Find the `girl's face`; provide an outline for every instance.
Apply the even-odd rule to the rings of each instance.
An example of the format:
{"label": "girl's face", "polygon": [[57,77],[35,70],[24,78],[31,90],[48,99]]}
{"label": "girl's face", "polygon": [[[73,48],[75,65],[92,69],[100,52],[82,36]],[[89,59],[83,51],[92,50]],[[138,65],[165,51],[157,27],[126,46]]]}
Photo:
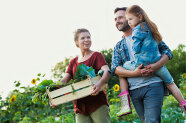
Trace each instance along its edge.
{"label": "girl's face", "polygon": [[92,42],[91,41],[91,37],[89,32],[81,32],[80,34],[79,32],[78,39],[76,42],[76,43],[79,47],[81,50],[85,50],[90,49]]}
{"label": "girl's face", "polygon": [[131,28],[133,28],[138,25],[141,21],[142,19],[141,20],[141,15],[137,16],[133,15],[134,14],[127,13],[126,16],[127,21],[128,19],[128,23]]}

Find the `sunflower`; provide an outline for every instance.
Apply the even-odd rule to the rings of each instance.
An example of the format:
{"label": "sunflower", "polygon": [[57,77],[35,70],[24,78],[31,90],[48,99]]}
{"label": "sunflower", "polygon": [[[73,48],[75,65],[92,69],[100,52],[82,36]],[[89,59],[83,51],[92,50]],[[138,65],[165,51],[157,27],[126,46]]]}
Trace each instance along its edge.
{"label": "sunflower", "polygon": [[120,102],[120,99],[116,99],[116,102]]}
{"label": "sunflower", "polygon": [[184,73],[183,76],[183,78],[186,78],[186,73]]}
{"label": "sunflower", "polygon": [[114,89],[114,91],[119,91],[120,88],[118,84],[115,84]]}
{"label": "sunflower", "polygon": [[111,97],[110,102],[113,102],[115,100],[112,98]]}
{"label": "sunflower", "polygon": [[37,80],[36,79],[32,79],[31,83],[35,85]]}
{"label": "sunflower", "polygon": [[9,100],[10,104],[11,103],[16,101],[16,95],[13,95]]}
{"label": "sunflower", "polygon": [[186,86],[184,86],[183,89],[186,90]]}
{"label": "sunflower", "polygon": [[14,98],[16,98],[16,95],[11,96]]}

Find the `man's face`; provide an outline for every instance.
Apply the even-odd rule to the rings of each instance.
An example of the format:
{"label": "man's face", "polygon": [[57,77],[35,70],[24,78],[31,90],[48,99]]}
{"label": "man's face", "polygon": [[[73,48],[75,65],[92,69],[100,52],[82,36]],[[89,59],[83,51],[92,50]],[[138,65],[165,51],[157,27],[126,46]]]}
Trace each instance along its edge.
{"label": "man's face", "polygon": [[123,31],[124,32],[128,30],[129,28],[130,30],[130,28],[126,19],[125,15],[125,11],[124,10],[120,10],[115,13],[115,18],[116,26],[119,31]]}

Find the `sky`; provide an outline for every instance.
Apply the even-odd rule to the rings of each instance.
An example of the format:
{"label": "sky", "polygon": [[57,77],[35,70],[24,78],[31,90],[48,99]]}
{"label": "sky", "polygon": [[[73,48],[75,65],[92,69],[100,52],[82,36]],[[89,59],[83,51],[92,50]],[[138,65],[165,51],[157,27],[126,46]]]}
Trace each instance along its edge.
{"label": "sky", "polygon": [[0,3],[0,85],[0,94],[5,98],[9,92],[15,89],[14,81],[20,81],[22,86],[31,86],[31,80],[36,77],[38,73],[46,74],[46,78],[51,78],[51,70],[57,62],[63,61],[67,57],[79,55],[80,51],[75,45],[73,38],[73,32],[78,28],[86,28],[91,32],[92,44],[91,50],[98,51],[105,49],[113,48],[116,43],[121,39],[122,33],[116,29],[114,19],[114,14],[113,12],[116,7],[127,7],[135,4],[139,5],[144,9],[151,20],[157,24],[159,30],[163,37],[164,42],[168,45],[171,50],[175,49],[180,44],[186,44],[186,36],[185,32],[186,26],[186,1],[184,0],[54,0],[1,0]]}

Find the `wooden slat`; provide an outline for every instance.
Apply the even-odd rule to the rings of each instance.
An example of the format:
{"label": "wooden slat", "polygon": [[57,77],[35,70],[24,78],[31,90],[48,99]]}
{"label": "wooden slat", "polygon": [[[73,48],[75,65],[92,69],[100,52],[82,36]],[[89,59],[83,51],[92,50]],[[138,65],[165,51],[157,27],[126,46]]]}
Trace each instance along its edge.
{"label": "wooden slat", "polygon": [[[67,103],[67,102],[73,101],[73,100],[79,99],[79,98],[82,98],[87,96],[90,95],[92,91],[92,88],[93,88],[93,84],[96,84],[101,79],[101,76],[96,76],[96,77],[92,78],[89,77],[89,78],[86,79],[87,79],[73,84],[73,86],[76,91],[74,94],[72,93],[72,88],[71,85],[64,87],[60,89],[58,89],[50,92],[50,93],[48,89],[47,91],[49,98],[51,100],[52,104],[54,104],[54,105],[59,105],[59,104]],[[104,85],[101,87],[101,90],[103,90],[106,89],[108,87],[108,84],[107,83],[104,83]],[[83,88],[82,90],[78,90],[78,89]],[[70,93],[66,95],[63,95],[63,94]],[[87,87],[87,88],[83,88],[83,87]],[[87,87],[88,85],[89,87]],[[78,90],[78,91],[77,90]],[[63,95],[63,96],[62,96]],[[56,98],[55,98],[56,97]]]}
{"label": "wooden slat", "polygon": [[90,78],[91,82],[94,84],[96,84],[101,78],[101,76],[95,76],[97,77]]}
{"label": "wooden slat", "polygon": [[[50,93],[50,97],[53,98],[57,97],[64,94],[69,93],[73,91],[71,85],[68,85],[68,86],[58,89],[54,91],[48,92]],[[72,84],[72,86],[73,86],[75,90],[88,86],[92,85],[92,83],[91,83],[89,78],[88,79]]]}
{"label": "wooden slat", "polygon": [[74,93],[75,94],[71,93],[64,96],[53,99],[51,99],[52,104],[57,105],[63,104],[71,101],[85,97],[91,94],[92,90],[92,86],[85,88]]}
{"label": "wooden slat", "polygon": [[[101,76],[97,76],[93,78],[90,78],[91,82],[94,84],[96,84],[101,78]],[[101,88],[101,90],[106,90],[104,89],[108,88],[108,83],[104,83]]]}

